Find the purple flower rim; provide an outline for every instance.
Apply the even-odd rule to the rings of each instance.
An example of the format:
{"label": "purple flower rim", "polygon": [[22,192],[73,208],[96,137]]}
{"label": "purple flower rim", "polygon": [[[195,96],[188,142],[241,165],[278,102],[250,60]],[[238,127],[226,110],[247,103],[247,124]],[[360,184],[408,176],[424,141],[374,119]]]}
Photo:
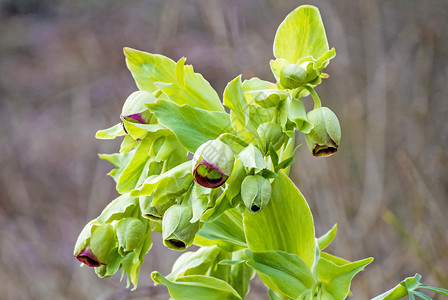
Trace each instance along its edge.
{"label": "purple flower rim", "polygon": [[[227,180],[229,176],[221,171],[217,166],[208,162],[204,160],[198,164],[195,168],[193,172],[193,178],[196,183],[207,188],[216,188],[224,184]],[[213,180],[201,175],[197,174],[197,168],[202,165],[210,166],[221,174],[221,178],[219,180],[217,179]]]}
{"label": "purple flower rim", "polygon": [[87,248],[81,253],[75,256],[81,262],[85,264],[90,267],[98,267],[105,264],[99,262],[96,257],[91,251],[90,248]]}

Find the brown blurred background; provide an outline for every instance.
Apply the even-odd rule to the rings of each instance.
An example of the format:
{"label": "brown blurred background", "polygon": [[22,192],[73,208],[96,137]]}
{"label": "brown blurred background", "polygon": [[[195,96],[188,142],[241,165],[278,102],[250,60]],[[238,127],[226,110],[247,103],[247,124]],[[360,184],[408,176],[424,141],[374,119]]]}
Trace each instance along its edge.
{"label": "brown blurred background", "polygon": [[[241,73],[245,79],[255,76],[273,81],[268,62],[272,57],[272,44],[276,28],[291,9],[308,2],[320,8],[331,46],[337,48],[337,56],[326,70],[332,76],[317,88],[324,105],[336,112],[341,122],[343,136],[340,151],[329,159],[315,158],[308,153],[306,146],[299,148],[291,176],[307,198],[315,217],[317,234],[321,234],[338,222],[339,232],[331,250],[334,254],[353,260],[373,256],[376,260],[352,282],[353,299],[368,299],[392,287],[405,277],[421,273],[425,283],[448,288],[448,0],[320,0],[320,1],[231,0],[97,0],[98,1],[38,0],[0,0],[0,299],[150,299],[150,293],[165,293],[164,287],[153,288],[149,275],[153,269],[167,274],[177,254],[161,247],[160,236],[155,236],[155,245],[146,258],[140,277],[139,288],[134,292],[126,290],[118,275],[108,279],[98,279],[92,270],[80,268],[71,251],[79,232],[87,221],[95,217],[116,194],[112,179],[105,174],[113,167],[97,157],[97,153],[112,153],[118,151],[119,141],[95,141],[96,131],[117,123],[124,99],[137,88],[125,65],[122,49],[125,46],[156,53],[161,53],[176,60],[185,55],[196,71],[205,75],[221,96],[226,83]],[[266,299],[263,286],[255,280],[249,299]],[[156,299],[168,299],[166,293]]]}

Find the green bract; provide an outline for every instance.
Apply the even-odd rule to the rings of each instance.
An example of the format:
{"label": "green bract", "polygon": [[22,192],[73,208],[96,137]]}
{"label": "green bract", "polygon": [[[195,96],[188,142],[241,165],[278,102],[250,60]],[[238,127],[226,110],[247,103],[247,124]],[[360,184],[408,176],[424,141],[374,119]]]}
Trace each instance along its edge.
{"label": "green bract", "polygon": [[[250,282],[256,272],[267,287],[270,299],[303,300],[339,300],[348,297],[352,278],[371,262],[371,258],[351,262],[323,251],[336,236],[337,226],[316,239],[313,217],[307,201],[288,175],[295,158],[295,138],[297,133],[303,133],[310,150],[314,156],[329,156],[337,151],[342,136],[337,116],[328,107],[323,107],[314,87],[328,76],[322,72],[336,53],[329,47],[320,13],[316,7],[304,4],[291,12],[280,25],[276,33],[273,48],[275,58],[270,63],[276,82],[270,82],[254,77],[243,81],[241,75],[229,81],[221,99],[208,82],[181,58],[176,62],[164,56],[125,48],[126,63],[139,89],[128,97],[114,123],[118,124],[97,132],[96,137],[103,140],[124,137],[118,153],[99,155],[115,167],[108,173],[116,183],[116,189],[120,195],[80,232],[73,254],[81,262],[93,268],[100,277],[112,276],[120,270],[136,288],[141,263],[152,245],[151,232],[162,233],[162,243],[169,249],[182,251],[194,244],[199,248],[194,252],[186,252],[180,256],[167,277],[154,270],[150,276],[156,284],[165,284],[171,297],[178,300],[205,299],[244,299],[250,289]],[[375,299],[394,300],[406,295],[428,299],[417,288],[448,294],[448,291],[420,284],[420,276],[408,279]],[[304,97],[310,95],[314,101],[314,109],[307,112]]]}

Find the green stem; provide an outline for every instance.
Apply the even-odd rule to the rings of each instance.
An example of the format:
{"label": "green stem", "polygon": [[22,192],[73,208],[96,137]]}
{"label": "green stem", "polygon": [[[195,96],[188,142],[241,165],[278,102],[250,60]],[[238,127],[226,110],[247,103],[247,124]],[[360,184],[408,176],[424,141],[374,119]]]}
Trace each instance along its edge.
{"label": "green stem", "polygon": [[307,85],[305,87],[311,95],[314,101],[314,108],[320,108],[321,106],[321,101],[319,97],[313,87]]}

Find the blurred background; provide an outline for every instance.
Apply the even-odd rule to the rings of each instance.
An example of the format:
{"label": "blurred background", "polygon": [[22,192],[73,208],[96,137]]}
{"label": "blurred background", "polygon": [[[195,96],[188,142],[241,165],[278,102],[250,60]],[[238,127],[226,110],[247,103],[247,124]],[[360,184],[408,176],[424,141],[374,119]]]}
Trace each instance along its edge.
{"label": "blurred background", "polygon": [[[274,80],[269,67],[276,28],[288,13],[301,4],[314,4],[321,10],[330,46],[336,48],[338,54],[326,70],[331,76],[316,88],[322,101],[338,115],[342,128],[342,140],[339,152],[330,158],[313,158],[305,145],[299,148],[291,176],[312,207],[318,236],[338,223],[338,235],[330,250],[334,254],[352,260],[373,256],[375,261],[356,277],[352,285],[353,299],[369,299],[392,287],[406,277],[419,272],[427,284],[448,288],[448,32],[448,1],[440,0],[303,1],[245,0],[166,0],[136,1],[101,0],[93,1],[44,0],[0,0],[0,268],[0,299],[168,299],[163,286],[153,287],[149,274],[155,269],[166,275],[179,253],[163,249],[159,235],[142,268],[138,290],[132,292],[126,290],[118,275],[100,280],[89,268],[80,268],[72,253],[77,236],[86,223],[97,216],[109,201],[116,197],[113,180],[105,175],[113,166],[99,159],[96,154],[117,152],[120,141],[100,141],[94,139],[95,131],[117,124],[123,102],[136,87],[125,65],[122,48],[126,46],[171,57],[176,60],[183,56],[222,94],[226,83],[241,73],[245,79],[255,76],[268,80]],[[264,286],[258,281],[254,281],[249,299],[266,299]],[[297,142],[305,143],[300,135]]]}

